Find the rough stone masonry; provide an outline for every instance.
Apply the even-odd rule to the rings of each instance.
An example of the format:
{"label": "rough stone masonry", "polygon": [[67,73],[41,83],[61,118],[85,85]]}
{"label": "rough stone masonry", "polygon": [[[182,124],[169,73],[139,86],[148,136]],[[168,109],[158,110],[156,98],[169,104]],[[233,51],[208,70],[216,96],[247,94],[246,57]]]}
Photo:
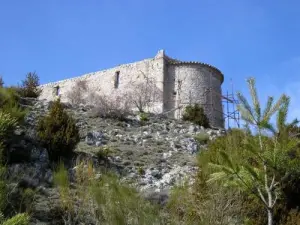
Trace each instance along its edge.
{"label": "rough stone masonry", "polygon": [[52,100],[59,96],[63,102],[68,102],[67,93],[73,89],[77,81],[84,81],[87,85],[87,89],[90,93],[105,94],[109,96],[121,96],[134,88],[134,85],[152,80],[155,84],[161,96],[153,105],[150,111],[161,113],[163,112],[174,118],[181,118],[185,105],[197,103],[201,105],[209,119],[211,125],[215,127],[224,127],[224,122],[222,105],[221,88],[224,78],[220,70],[210,65],[200,62],[186,61],[182,61],[169,57],[165,54],[164,50],[160,50],[155,57],[133,63],[125,64],[109,69],[87,74],[77,77],[56,82],[45,84],[40,86],[42,91],[40,99]]}

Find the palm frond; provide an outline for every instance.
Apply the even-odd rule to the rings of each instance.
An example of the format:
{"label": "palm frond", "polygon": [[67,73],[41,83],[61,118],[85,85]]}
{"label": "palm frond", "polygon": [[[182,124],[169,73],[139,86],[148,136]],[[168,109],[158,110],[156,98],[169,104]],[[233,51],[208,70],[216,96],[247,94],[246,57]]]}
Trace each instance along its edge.
{"label": "palm frond", "polygon": [[242,104],[238,104],[240,105],[237,105],[237,108],[240,113],[242,119],[249,124],[250,124],[254,125],[255,123],[255,119],[251,113],[249,113],[249,112]]}
{"label": "palm frond", "polygon": [[290,128],[294,127],[298,125],[300,121],[296,118],[292,121],[293,122],[288,123],[288,127]]}
{"label": "palm frond", "polygon": [[286,151],[294,150],[300,143],[299,139],[297,138],[289,138],[289,140],[286,146]]}
{"label": "palm frond", "polygon": [[231,168],[227,166],[222,165],[213,163],[208,163],[208,166],[212,169],[216,171],[222,171],[227,174],[231,174],[234,173],[234,170]]}
{"label": "palm frond", "polygon": [[280,97],[270,110],[267,116],[269,118],[271,118],[274,113],[279,110],[282,105],[282,103],[283,105],[286,100],[287,102],[288,97],[285,95],[281,95]]}
{"label": "palm frond", "polygon": [[267,102],[266,107],[264,111],[262,116],[262,120],[267,121],[269,121],[270,118],[268,116],[273,104],[274,98],[271,96],[269,96]]}
{"label": "palm frond", "polygon": [[259,121],[260,121],[261,117],[261,110],[259,101],[256,88],[255,85],[255,80],[254,78],[250,78],[248,79],[247,80],[247,81],[249,88],[253,104],[254,110],[256,116],[256,120]]}
{"label": "palm frond", "polygon": [[285,126],[286,128],[286,123],[288,111],[290,100],[289,96],[288,98],[287,96],[282,103],[281,106],[278,111],[277,116],[277,126],[279,133]]}
{"label": "palm frond", "polygon": [[259,125],[260,127],[270,131],[274,134],[276,133],[276,129],[274,127],[271,123],[268,122],[270,121],[266,121],[264,120],[262,121],[261,121]]}
{"label": "palm frond", "polygon": [[210,174],[210,177],[207,181],[208,184],[218,181],[223,180],[228,177],[228,174],[223,171],[219,171],[221,172],[217,172]]}
{"label": "palm frond", "polygon": [[230,168],[230,169],[234,170],[235,169],[233,163],[230,158],[228,154],[224,151],[220,151],[220,154],[223,159],[225,162]]}
{"label": "palm frond", "polygon": [[259,180],[259,176],[253,167],[249,166],[250,165],[245,165],[244,167],[247,172],[255,179],[253,180]]}
{"label": "palm frond", "polygon": [[[254,113],[250,105],[247,100],[242,94],[238,92],[237,95],[237,97],[240,103],[239,105],[239,109],[244,109],[241,112],[242,115],[243,113],[246,118],[251,118],[252,121],[256,121],[256,119],[254,115]],[[247,115],[248,114],[250,115]]]}

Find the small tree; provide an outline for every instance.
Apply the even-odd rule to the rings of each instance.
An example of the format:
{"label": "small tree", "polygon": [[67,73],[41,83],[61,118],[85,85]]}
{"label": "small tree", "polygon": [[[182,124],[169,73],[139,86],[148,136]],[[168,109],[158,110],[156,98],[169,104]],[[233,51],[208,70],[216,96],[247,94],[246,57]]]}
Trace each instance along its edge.
{"label": "small tree", "polygon": [[84,97],[87,90],[87,85],[86,81],[82,80],[78,81],[77,81],[73,87],[72,90],[67,93],[66,96],[72,105],[77,105],[83,103],[83,104],[85,103],[85,99]]}
{"label": "small tree", "polygon": [[111,118],[115,119],[122,120],[126,119],[127,116],[131,114],[131,110],[132,106],[131,101],[129,101],[126,95],[124,96],[119,96],[115,95],[111,96],[104,95],[92,93],[90,93],[88,97],[88,101],[92,104],[96,106],[91,112],[90,115],[92,117],[96,117]]}
{"label": "small tree", "polygon": [[80,141],[79,132],[75,122],[73,118],[65,112],[63,106],[58,98],[58,100],[54,102],[50,109],[50,111],[48,115],[38,121],[37,132],[39,138],[45,147],[48,149],[49,155],[52,159],[56,160],[63,156],[67,156],[71,154],[79,141]]}
{"label": "small tree", "polygon": [[[289,154],[299,143],[294,139],[285,134],[287,130],[286,120],[289,103],[289,98],[283,94],[275,104],[273,104],[273,98],[269,96],[266,107],[263,113],[257,96],[254,79],[250,78],[248,82],[249,87],[253,104],[253,108],[242,94],[238,93],[238,98],[241,103],[238,108],[241,113],[241,117],[247,124],[252,125],[256,132],[255,138],[245,138],[244,143],[244,149],[241,149],[241,153],[247,152],[248,157],[243,160],[238,161],[232,160],[230,156],[224,151],[219,151],[222,161],[211,163],[209,164],[213,171],[210,175],[209,183],[220,180],[227,185],[236,187],[241,189],[250,195],[252,195],[262,202],[266,210],[267,214],[268,225],[273,225],[274,213],[274,208],[277,202],[278,197],[281,192],[280,184],[291,170],[299,170],[299,163],[292,163]],[[270,119],[277,111],[277,131],[270,123]],[[275,134],[271,138],[263,135],[263,131],[271,131]],[[283,170],[284,172],[278,173]]]}
{"label": "small tree", "polygon": [[205,114],[203,108],[198,105],[200,104],[196,104],[194,105],[190,105],[185,108],[185,111],[182,118],[184,120],[193,122],[193,123],[206,128],[210,127],[209,123],[209,119],[208,118]]}
{"label": "small tree", "polygon": [[155,103],[156,102],[160,101],[162,97],[162,91],[157,87],[155,79],[151,79],[147,77],[145,77],[145,82],[142,82],[132,85],[131,90],[128,94],[129,101],[131,101],[134,107],[136,107],[139,111],[140,112],[144,112],[145,110],[149,110]]}
{"label": "small tree", "polygon": [[39,77],[36,72],[30,72],[28,73],[27,74],[25,80],[22,81],[22,84],[20,88],[20,93],[22,97],[29,97],[36,98],[40,95],[41,91],[38,87],[40,85],[39,81]]}
{"label": "small tree", "polygon": [[22,122],[26,114],[26,110],[21,107],[19,102],[20,100],[20,95],[19,97],[18,92],[14,87],[2,88],[0,86],[0,111],[10,114],[10,116],[17,119],[19,121],[17,122]]}

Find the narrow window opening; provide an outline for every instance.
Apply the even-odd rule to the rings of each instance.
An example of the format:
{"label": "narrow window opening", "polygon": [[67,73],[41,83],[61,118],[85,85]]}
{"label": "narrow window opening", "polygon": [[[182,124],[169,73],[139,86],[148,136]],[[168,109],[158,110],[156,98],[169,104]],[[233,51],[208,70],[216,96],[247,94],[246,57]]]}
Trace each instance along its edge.
{"label": "narrow window opening", "polygon": [[59,96],[60,92],[60,87],[58,85],[56,88],[56,96]]}
{"label": "narrow window opening", "polygon": [[53,92],[54,96],[59,96],[60,91],[60,87],[58,85],[54,87]]}
{"label": "narrow window opening", "polygon": [[119,86],[119,83],[120,71],[117,71],[115,74],[114,87],[116,90]]}

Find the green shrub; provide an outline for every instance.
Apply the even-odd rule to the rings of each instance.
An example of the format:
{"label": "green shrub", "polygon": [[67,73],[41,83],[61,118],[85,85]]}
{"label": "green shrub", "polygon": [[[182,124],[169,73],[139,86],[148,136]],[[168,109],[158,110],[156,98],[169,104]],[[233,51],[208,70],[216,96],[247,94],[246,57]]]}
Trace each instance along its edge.
{"label": "green shrub", "polygon": [[25,110],[19,105],[20,97],[16,89],[12,87],[6,88],[1,88],[0,86],[0,110],[3,112],[10,114],[10,116],[17,119],[19,121],[17,122],[22,122],[26,114],[26,110]]}
{"label": "green shrub", "polygon": [[300,127],[295,125],[293,127],[292,125],[289,129],[290,135],[294,136],[298,138],[300,138]]}
{"label": "green shrub", "polygon": [[100,147],[98,151],[97,150],[96,155],[98,159],[98,160],[102,161],[101,160],[107,161],[109,156],[111,152],[111,149],[107,146],[104,146]]}
{"label": "green shrub", "polygon": [[195,140],[200,144],[207,144],[209,140],[209,136],[208,134],[203,132],[204,133],[200,133],[195,136]]}
{"label": "green shrub", "polygon": [[10,134],[13,132],[16,125],[16,119],[13,119],[9,114],[2,112],[0,112],[0,211],[4,210],[6,206],[7,202],[7,184],[5,178],[6,173],[7,171],[5,165],[5,156],[4,152],[5,148],[5,144],[8,140]]}
{"label": "green shrub", "polygon": [[147,113],[141,112],[143,113],[140,113],[139,117],[140,115],[140,121],[144,122],[149,121],[149,115]]}
{"label": "green shrub", "polygon": [[240,194],[234,190],[217,185],[212,185],[208,187],[205,182],[197,182],[192,186],[185,184],[173,188],[170,195],[166,209],[166,213],[168,218],[168,224],[177,225],[222,225],[220,224],[229,225],[238,225],[243,224],[238,217],[240,213]]}
{"label": "green shrub", "polygon": [[91,162],[87,161],[88,162],[77,161],[76,168],[76,189],[71,189],[67,171],[62,164],[60,166],[54,175],[54,182],[58,187],[60,195],[61,205],[60,207],[64,210],[62,217],[70,223],[67,224],[88,224],[83,222],[87,214],[98,224],[110,225],[113,224],[124,225],[128,224],[137,225],[148,225],[159,224],[159,212],[157,208],[149,202],[143,199],[135,189],[124,183],[115,175],[108,173],[102,173],[100,178],[96,178],[96,171]]}
{"label": "green shrub", "polygon": [[[17,119],[13,118],[10,114],[0,111],[0,168],[3,163],[7,162],[8,158],[8,154],[10,154],[6,148],[5,148],[12,140],[12,136],[17,124]],[[1,174],[0,176],[1,178]]]}
{"label": "green shrub", "polygon": [[11,218],[2,222],[1,225],[28,225],[29,223],[30,218],[28,214],[24,213],[20,213],[22,214],[18,214]]}
{"label": "green shrub", "polygon": [[295,210],[291,210],[288,215],[287,219],[285,223],[281,223],[280,225],[299,225],[300,223],[300,214],[299,210],[293,209]]}
{"label": "green shrub", "polygon": [[17,125],[17,121],[21,119],[20,114],[13,114],[12,112],[24,112],[20,111],[13,111],[8,106],[16,106],[14,109],[18,109],[17,104],[17,96],[14,91],[8,88],[0,88],[0,224],[5,225],[29,225],[29,218],[28,214],[17,214],[7,220],[3,214],[3,211],[7,208],[9,204],[8,197],[8,192],[6,176],[7,174],[7,170],[5,166],[4,154],[5,146],[6,142],[8,141]]}
{"label": "green shrub", "polygon": [[7,140],[13,132],[16,127],[17,123],[17,120],[10,115],[10,114],[3,112],[0,111],[0,139],[3,143],[7,141]]}
{"label": "green shrub", "polygon": [[[239,129],[232,129],[224,136],[216,138],[213,142],[208,142],[208,149],[200,152],[198,159],[199,170],[197,174],[197,182],[198,188],[203,182],[205,183],[208,177],[211,172],[211,168],[208,166],[209,162],[216,163],[221,163],[225,160],[220,154],[221,150],[229,154],[232,162],[244,162],[249,161],[254,164],[256,163],[254,159],[247,149],[249,146],[245,140],[252,143],[258,142],[258,137]],[[278,225],[295,224],[294,222],[300,217],[300,210],[298,209],[300,205],[300,175],[297,171],[291,172],[280,185],[281,190],[280,197],[277,201],[276,206],[274,209],[274,224]],[[247,220],[246,224],[261,225],[267,224],[267,213],[262,202],[250,195],[243,193],[241,193],[239,198],[241,211],[240,216],[243,220]],[[295,166],[298,164],[300,155],[300,149],[298,145],[290,155],[291,157],[290,162],[295,161]],[[268,137],[263,137],[263,140],[266,145],[271,145],[270,141]],[[284,176],[285,170],[278,167],[278,173],[283,173],[282,176]],[[205,193],[202,188],[195,192],[201,195]],[[238,189],[232,188],[233,192]]]}
{"label": "green shrub", "polygon": [[20,207],[22,211],[22,212],[26,212],[30,213],[32,211],[34,199],[35,199],[36,191],[30,188],[26,188],[25,190],[22,190],[21,195]]}
{"label": "green shrub", "polygon": [[36,72],[31,72],[27,73],[25,80],[22,81],[22,84],[19,90],[22,97],[27,97],[36,98],[40,96],[41,90],[37,87],[40,85],[39,82],[39,78]]}
{"label": "green shrub", "polygon": [[190,105],[185,108],[185,111],[182,118],[183,120],[193,122],[193,123],[203,127],[208,128],[210,127],[209,123],[209,119],[208,118],[205,114],[203,108],[201,107],[197,104],[193,105]]}
{"label": "green shrub", "polygon": [[149,202],[143,199],[140,195],[135,189],[124,183],[114,175],[110,174],[104,174],[99,182],[97,182],[92,185],[90,190],[92,195],[95,200],[99,212],[102,217],[98,219],[101,224],[119,224],[146,225],[159,224],[159,213],[158,208],[153,205]]}
{"label": "green shrub", "polygon": [[138,174],[141,175],[145,175],[145,171],[142,167],[138,167]]}
{"label": "green shrub", "polygon": [[74,120],[64,109],[59,99],[53,103],[50,108],[48,115],[42,118],[38,121],[37,130],[37,134],[39,138],[42,143],[47,149],[51,158],[52,159],[56,160],[62,157],[70,155],[80,140],[79,131]]}

